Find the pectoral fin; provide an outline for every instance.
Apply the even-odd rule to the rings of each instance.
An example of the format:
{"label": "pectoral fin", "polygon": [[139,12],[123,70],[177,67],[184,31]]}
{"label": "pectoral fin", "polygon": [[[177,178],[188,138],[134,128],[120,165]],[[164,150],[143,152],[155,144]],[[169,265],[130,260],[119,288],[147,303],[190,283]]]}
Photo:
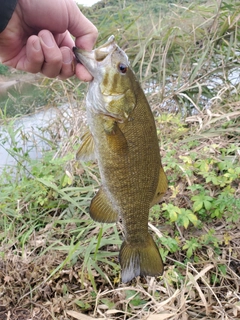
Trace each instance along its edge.
{"label": "pectoral fin", "polygon": [[90,215],[92,219],[98,222],[109,223],[113,223],[117,221],[118,219],[118,214],[112,207],[111,203],[108,198],[103,188],[101,187],[96,195],[92,200],[90,207]]}
{"label": "pectoral fin", "polygon": [[150,208],[154,205],[158,203],[162,198],[166,192],[167,191],[168,183],[167,178],[162,166],[160,166],[160,169],[158,183],[156,191],[152,201],[150,204]]}
{"label": "pectoral fin", "polygon": [[111,151],[112,151],[120,156],[125,155],[128,151],[128,144],[126,139],[123,133],[119,127],[118,122],[114,120],[114,118],[109,117],[105,117],[104,125],[104,129],[106,134],[108,145]]}
{"label": "pectoral fin", "polygon": [[94,148],[94,144],[93,137],[90,131],[89,130],[81,137],[82,143],[78,150],[76,154],[76,159],[84,161],[95,160]]}

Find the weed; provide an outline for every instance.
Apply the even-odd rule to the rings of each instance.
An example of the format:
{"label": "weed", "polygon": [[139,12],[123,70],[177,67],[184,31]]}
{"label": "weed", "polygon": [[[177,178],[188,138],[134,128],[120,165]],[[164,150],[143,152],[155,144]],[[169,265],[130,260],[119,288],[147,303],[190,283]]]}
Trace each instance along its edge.
{"label": "weed", "polygon": [[7,75],[9,70],[10,69],[6,66],[0,63],[0,75]]}

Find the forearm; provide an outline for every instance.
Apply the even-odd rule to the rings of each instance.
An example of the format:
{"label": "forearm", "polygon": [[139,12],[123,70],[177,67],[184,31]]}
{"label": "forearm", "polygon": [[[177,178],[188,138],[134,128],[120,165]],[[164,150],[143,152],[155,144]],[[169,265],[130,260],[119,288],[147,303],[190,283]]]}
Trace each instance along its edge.
{"label": "forearm", "polygon": [[0,0],[0,33],[5,29],[8,23],[11,18],[13,13],[16,6],[17,0]]}

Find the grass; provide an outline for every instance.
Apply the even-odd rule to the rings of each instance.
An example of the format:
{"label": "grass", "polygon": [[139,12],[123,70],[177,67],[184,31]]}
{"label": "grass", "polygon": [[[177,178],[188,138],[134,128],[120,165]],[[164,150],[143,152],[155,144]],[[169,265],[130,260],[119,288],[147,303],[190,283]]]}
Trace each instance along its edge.
{"label": "grass", "polygon": [[[9,114],[3,110],[1,114],[1,128],[5,134],[0,143],[0,148],[7,147],[8,152],[16,159],[16,166],[12,168],[5,167],[1,174],[0,189],[0,319],[7,319],[125,319],[238,319],[240,315],[239,281],[240,277],[240,238],[239,223],[240,201],[239,123],[240,115],[239,92],[239,79],[229,82],[229,73],[239,66],[239,12],[234,1],[206,6],[205,2],[164,4],[158,15],[154,14],[154,1],[144,2],[140,13],[132,2],[128,7],[124,1],[110,2],[111,7],[86,12],[100,28],[100,43],[113,32],[117,37],[119,44],[126,49],[133,66],[145,89],[155,116],[163,164],[169,180],[169,189],[161,204],[153,207],[150,214],[149,229],[158,245],[165,264],[165,271],[162,277],[138,278],[127,284],[121,284],[118,257],[119,248],[122,241],[122,223],[106,225],[93,222],[88,214],[89,203],[101,183],[96,163],[76,163],[74,155],[85,126],[83,94],[85,87],[73,79],[65,81],[41,79],[40,87],[48,98],[48,104],[57,106],[68,102],[68,110],[58,110],[59,116],[44,129],[39,134],[48,146],[41,159],[31,160],[28,150],[21,147],[18,136],[24,141],[34,140],[33,134],[25,135],[23,129],[15,125],[18,118],[9,118]],[[149,6],[148,15],[144,14],[145,4]],[[145,29],[146,21],[151,21]]]}

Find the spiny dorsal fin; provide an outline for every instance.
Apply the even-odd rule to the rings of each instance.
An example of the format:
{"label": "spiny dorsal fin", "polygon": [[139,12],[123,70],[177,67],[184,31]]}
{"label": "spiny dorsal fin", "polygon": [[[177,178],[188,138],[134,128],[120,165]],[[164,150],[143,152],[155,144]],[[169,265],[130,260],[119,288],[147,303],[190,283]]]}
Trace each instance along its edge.
{"label": "spiny dorsal fin", "polygon": [[94,148],[94,144],[93,137],[89,129],[82,137],[82,139],[81,137],[82,143],[79,148],[76,154],[76,159],[84,161],[95,160]]}
{"label": "spiny dorsal fin", "polygon": [[113,223],[117,221],[118,219],[118,214],[112,207],[111,203],[106,194],[103,188],[104,187],[101,187],[96,195],[92,200],[90,207],[90,215],[92,219],[98,222],[109,223]]}
{"label": "spiny dorsal fin", "polygon": [[167,191],[168,183],[167,178],[162,166],[160,166],[159,176],[157,188],[155,194],[151,203],[150,204],[150,208],[154,205],[158,203],[162,198],[166,192]]}

